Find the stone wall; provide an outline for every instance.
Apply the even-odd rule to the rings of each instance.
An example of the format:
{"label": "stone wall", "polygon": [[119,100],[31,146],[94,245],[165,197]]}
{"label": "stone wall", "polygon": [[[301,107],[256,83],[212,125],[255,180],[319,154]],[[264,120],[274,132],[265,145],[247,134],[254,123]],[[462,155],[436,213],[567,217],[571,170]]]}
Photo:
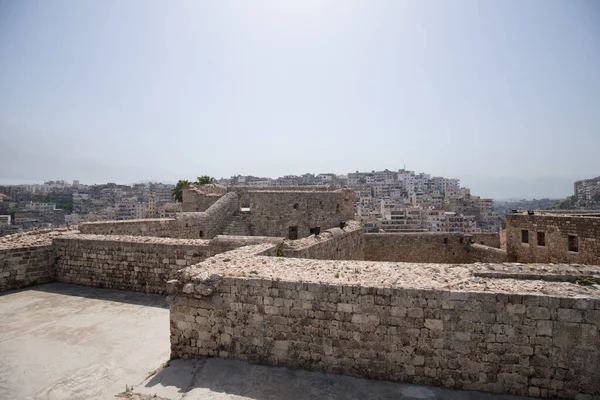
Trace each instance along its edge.
{"label": "stone wall", "polygon": [[324,230],[339,226],[340,223],[354,218],[354,195],[351,189],[329,190],[283,190],[273,188],[272,190],[238,190],[240,208],[249,208],[249,212],[245,213],[244,220],[248,223],[249,229],[253,236],[272,236],[289,238],[291,226],[297,228],[297,238],[310,236],[310,229],[319,226]]}
{"label": "stone wall", "polygon": [[[232,358],[273,365],[296,367],[382,379],[455,388],[541,397],[560,397],[590,400],[600,395],[600,297],[596,291],[568,283],[526,282],[517,284],[508,279],[465,278],[468,269],[458,267],[460,274],[445,277],[459,286],[469,281],[464,291],[440,289],[436,280],[438,265],[422,266],[423,271],[413,271],[409,281],[417,282],[419,276],[426,275],[429,289],[416,285],[383,286],[376,284],[383,276],[401,279],[406,275],[407,265],[394,272],[392,263],[338,262],[248,256],[246,249],[238,249],[181,271],[177,279],[169,282],[172,357],[213,357]],[[495,281],[496,292],[489,292],[488,281]],[[321,276],[310,273],[310,268],[327,273]],[[540,295],[537,290],[561,295]],[[304,277],[303,281],[289,279],[294,276]]]}
{"label": "stone wall", "polygon": [[467,235],[471,235],[475,243],[486,246],[497,248],[501,248],[500,233],[476,233],[474,234],[464,234]]}
{"label": "stone wall", "polygon": [[210,255],[208,240],[171,239],[129,236],[75,235],[77,236],[56,238],[54,242],[56,250],[56,280],[68,283],[151,293],[166,293],[166,283],[178,269],[200,262]]}
{"label": "stone wall", "polygon": [[193,185],[182,190],[182,208],[183,212],[201,212],[205,211],[217,201],[222,196],[227,193],[227,187],[220,185],[211,184],[207,185]]}
{"label": "stone wall", "polygon": [[[507,238],[507,249],[509,260],[525,263],[543,262],[560,263],[600,264],[600,216],[584,216],[540,214],[535,215],[519,214],[508,214],[506,234]],[[575,237],[577,241],[577,251],[569,251],[569,236]],[[539,243],[538,233],[543,234],[544,246]],[[528,243],[523,242],[524,230],[526,234]]]}
{"label": "stone wall", "polygon": [[364,235],[365,241],[365,260],[380,261],[419,262],[428,263],[468,263],[473,262],[469,250],[469,238],[461,233],[439,233],[372,233]]}
{"label": "stone wall", "polygon": [[15,289],[50,282],[54,280],[55,271],[54,268],[54,260],[55,254],[51,243],[44,245],[38,245],[4,249],[0,250],[0,291]]}
{"label": "stone wall", "polygon": [[508,261],[507,251],[502,249],[481,245],[476,243],[469,245],[469,255],[472,261],[472,262],[495,263],[503,263]]}
{"label": "stone wall", "polygon": [[270,243],[276,245],[282,245],[285,238],[253,236],[235,236],[219,235],[209,241],[210,253],[214,255],[238,248],[251,245],[266,243]]}
{"label": "stone wall", "polygon": [[282,249],[282,254],[284,257],[333,260],[360,260],[364,259],[364,236],[362,224],[356,221],[348,221],[343,228],[334,228],[326,230],[318,236],[312,236],[297,240],[285,240]]}
{"label": "stone wall", "polygon": [[204,238],[208,239],[220,234],[225,224],[234,213],[238,211],[238,201],[236,193],[229,193],[221,197],[204,212],[184,212],[176,214],[176,218],[168,219],[149,219],[85,223],[80,225],[80,231],[85,234],[144,236],[179,238],[193,239]]}

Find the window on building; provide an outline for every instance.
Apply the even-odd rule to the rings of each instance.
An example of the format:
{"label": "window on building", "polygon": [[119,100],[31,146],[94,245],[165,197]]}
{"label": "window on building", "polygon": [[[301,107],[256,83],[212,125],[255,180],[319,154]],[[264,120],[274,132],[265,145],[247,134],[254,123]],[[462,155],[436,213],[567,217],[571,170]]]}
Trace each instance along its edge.
{"label": "window on building", "polygon": [[529,239],[528,230],[522,230],[521,233],[521,239],[522,243],[529,243]]}
{"label": "window on building", "polygon": [[448,238],[444,238],[444,244],[448,244]]}
{"label": "window on building", "polygon": [[459,241],[461,244],[464,243],[464,239],[465,238],[461,237],[460,236]]}
{"label": "window on building", "polygon": [[538,246],[545,246],[545,232],[537,232],[537,242]]}
{"label": "window on building", "polygon": [[568,238],[568,247],[569,251],[576,252],[578,252],[579,248],[578,247],[578,237],[573,235],[569,235]]}

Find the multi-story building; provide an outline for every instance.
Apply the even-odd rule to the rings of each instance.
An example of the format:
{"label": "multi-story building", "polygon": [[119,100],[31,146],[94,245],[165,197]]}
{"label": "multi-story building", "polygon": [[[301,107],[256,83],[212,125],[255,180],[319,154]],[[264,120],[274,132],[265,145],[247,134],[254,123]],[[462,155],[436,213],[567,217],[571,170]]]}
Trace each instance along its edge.
{"label": "multi-story building", "polygon": [[121,220],[142,219],[146,217],[146,208],[145,204],[137,201],[121,201],[116,204],[116,219]]}
{"label": "multi-story building", "polygon": [[28,204],[24,206],[25,210],[32,211],[51,211],[56,209],[56,204],[54,203],[37,203],[31,202]]}
{"label": "multi-story building", "polygon": [[574,184],[574,195],[582,199],[587,200],[592,200],[596,196],[600,196],[600,175],[599,177],[577,181]]}

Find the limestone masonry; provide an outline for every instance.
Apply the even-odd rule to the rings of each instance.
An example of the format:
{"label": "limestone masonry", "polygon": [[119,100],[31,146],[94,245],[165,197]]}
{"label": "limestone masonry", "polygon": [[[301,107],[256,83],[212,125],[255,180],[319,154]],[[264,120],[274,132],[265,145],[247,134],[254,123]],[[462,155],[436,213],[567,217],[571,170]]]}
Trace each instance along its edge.
{"label": "limestone masonry", "polygon": [[534,211],[533,215],[523,214],[507,214],[507,248],[509,260],[523,262],[579,263],[584,264],[598,264],[600,260],[600,213],[596,214],[573,215],[573,214],[560,215]]}
{"label": "limestone masonry", "polygon": [[[490,279],[475,276],[473,272],[481,268],[464,265],[383,263],[289,259],[265,256],[276,249],[266,244],[231,251],[179,272],[177,280],[170,281],[172,357],[210,356],[241,359],[259,363],[290,366],[416,383],[545,397],[556,396],[582,399],[600,395],[600,291],[563,282],[519,281],[512,279],[493,279],[495,287],[488,286]],[[600,271],[596,266],[592,276],[600,278]]]}
{"label": "limestone masonry", "polygon": [[0,292],[51,281],[155,293],[169,293],[172,356],[186,358],[204,356],[233,358],[274,365],[285,365],[376,378],[503,393],[584,400],[600,399],[600,216],[592,214],[513,213],[508,216],[506,231],[500,234],[430,233],[364,233],[362,223],[353,220],[354,192],[332,188],[289,187],[273,190],[208,185],[183,190],[183,211],[173,218],[87,223],[74,230],[48,231],[0,238]]}

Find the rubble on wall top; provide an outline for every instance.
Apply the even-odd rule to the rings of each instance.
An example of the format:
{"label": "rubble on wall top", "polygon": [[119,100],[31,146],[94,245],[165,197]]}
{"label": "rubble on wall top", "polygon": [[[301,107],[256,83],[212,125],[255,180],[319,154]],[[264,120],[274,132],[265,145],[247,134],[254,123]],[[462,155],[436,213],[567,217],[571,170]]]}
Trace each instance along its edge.
{"label": "rubble on wall top", "polygon": [[71,227],[67,228],[57,228],[32,231],[0,237],[0,250],[13,249],[23,247],[41,246],[50,245],[54,238],[69,235],[76,234],[79,232],[76,227]]}
{"label": "rubble on wall top", "polygon": [[[266,280],[346,286],[359,286],[383,288],[423,289],[440,290],[545,295],[572,297],[600,298],[600,289],[590,286],[584,286],[573,283],[538,279],[520,279],[516,277],[487,277],[477,276],[476,272],[484,268],[496,268],[497,270],[527,268],[530,273],[532,268],[540,275],[550,267],[555,271],[563,269],[577,272],[576,267],[569,265],[531,265],[506,263],[502,264],[436,264],[414,263],[299,259],[256,255],[276,252],[276,247],[271,244],[262,244],[238,249],[212,257],[199,264],[181,270],[178,279],[180,283],[194,281],[195,277],[206,274],[247,279]],[[585,266],[582,276],[600,276],[600,266]]]}
{"label": "rubble on wall top", "polygon": [[201,239],[184,239],[163,237],[143,236],[119,235],[107,235],[85,234],[73,234],[69,235],[60,236],[60,239],[71,239],[95,241],[113,242],[132,243],[166,244],[174,245],[207,246],[211,240]]}

